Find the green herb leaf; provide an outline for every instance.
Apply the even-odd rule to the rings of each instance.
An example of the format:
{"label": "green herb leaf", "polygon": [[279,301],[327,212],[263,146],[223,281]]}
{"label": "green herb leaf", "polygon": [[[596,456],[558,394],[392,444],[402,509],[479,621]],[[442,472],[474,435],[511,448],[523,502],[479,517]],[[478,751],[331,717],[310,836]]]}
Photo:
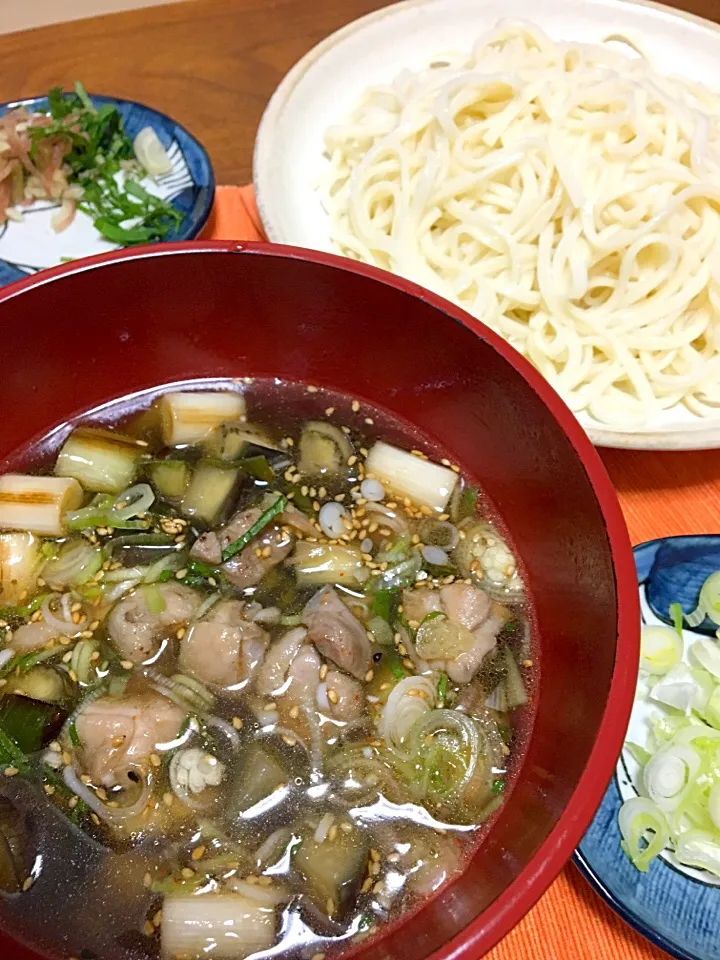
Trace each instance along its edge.
{"label": "green herb leaf", "polygon": [[437,684],[438,699],[444,701],[447,697],[449,685],[449,679],[448,674],[442,673]]}
{"label": "green herb leaf", "polygon": [[492,787],[492,791],[493,795],[499,795],[504,793],[505,787],[505,780],[500,778],[496,778],[493,782]]}
{"label": "green herb leaf", "polygon": [[278,515],[286,508],[288,501],[286,496],[280,495],[277,499],[258,519],[249,529],[248,531],[232,543],[228,545],[222,553],[222,560],[226,561],[230,559],[247,546],[257,534],[269,524]]}
{"label": "green herb leaf", "polygon": [[68,730],[69,737],[71,742],[73,746],[78,747],[82,744],[78,733],[76,727],[76,723],[74,719],[69,725]]}

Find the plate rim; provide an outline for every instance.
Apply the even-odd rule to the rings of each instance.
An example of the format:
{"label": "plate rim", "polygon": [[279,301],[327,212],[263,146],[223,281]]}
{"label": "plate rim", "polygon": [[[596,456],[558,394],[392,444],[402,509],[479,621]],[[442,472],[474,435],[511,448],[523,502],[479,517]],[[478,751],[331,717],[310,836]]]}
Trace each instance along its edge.
{"label": "plate rim", "polygon": [[[322,58],[346,39],[385,19],[390,19],[408,10],[442,4],[443,0],[399,0],[355,19],[345,24],[318,42],[293,65],[277,85],[266,105],[257,129],[252,158],[252,180],[259,216],[267,238],[272,243],[297,245],[297,238],[285,235],[269,210],[271,203],[267,198],[273,194],[271,172],[273,155],[277,153],[276,135],[278,122],[289,99],[305,75]],[[577,418],[595,446],[618,449],[682,451],[720,449],[720,412],[716,416],[644,430],[636,428],[616,428],[590,423],[584,418]],[[699,28],[712,31],[720,41],[720,24],[695,14],[652,0],[585,0],[588,6],[615,7],[630,6],[647,10],[651,15],[668,17],[685,21]],[[311,248],[339,255],[329,242]]]}
{"label": "plate rim", "polygon": [[[180,233],[174,239],[174,243],[197,239],[207,223],[214,204],[216,189],[216,180],[214,168],[209,152],[199,138],[182,123],[166,112],[146,103],[134,99],[87,91],[89,98],[94,101],[126,105],[142,109],[162,118],[180,130],[192,143],[202,157],[208,172],[207,186],[194,185],[195,189],[207,191],[207,195],[200,212],[190,229]],[[0,117],[9,110],[48,100],[48,91],[41,94],[0,102]],[[71,95],[73,91],[63,90],[63,96]],[[157,241],[161,243],[170,241]]]}
{"label": "plate rim", "polygon": [[[688,952],[639,918],[623,901],[618,899],[607,886],[582,850],[582,839],[572,856],[571,861],[594,892],[628,925],[652,944],[658,947],[677,960],[700,960],[698,954]],[[641,542],[633,546],[633,555],[671,541],[720,536],[720,532],[714,533],[703,532],[695,534],[681,534],[664,536]],[[605,795],[616,785],[614,772],[607,786]],[[682,875],[688,884],[694,883],[691,879]]]}

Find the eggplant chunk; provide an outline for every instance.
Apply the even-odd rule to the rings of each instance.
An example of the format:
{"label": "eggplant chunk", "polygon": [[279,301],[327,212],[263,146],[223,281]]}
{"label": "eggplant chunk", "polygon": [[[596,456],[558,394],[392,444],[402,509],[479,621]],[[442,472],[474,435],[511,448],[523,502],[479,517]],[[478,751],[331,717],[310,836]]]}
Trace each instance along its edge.
{"label": "eggplant chunk", "polygon": [[303,876],[318,906],[330,916],[337,918],[355,899],[364,876],[364,869],[369,853],[369,843],[355,830],[351,835],[339,830],[332,841],[328,836],[321,842],[316,841],[312,834],[304,838],[295,855],[293,865]]}

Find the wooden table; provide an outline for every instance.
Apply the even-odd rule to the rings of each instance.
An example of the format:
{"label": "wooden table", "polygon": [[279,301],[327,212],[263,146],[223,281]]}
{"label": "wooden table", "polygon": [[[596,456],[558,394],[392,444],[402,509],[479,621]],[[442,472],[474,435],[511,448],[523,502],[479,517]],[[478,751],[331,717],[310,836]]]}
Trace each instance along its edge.
{"label": "wooden table", "polygon": [[[192,0],[182,3],[62,24],[0,37],[0,102],[43,93],[57,83],[69,87],[79,78],[90,91],[141,100],[172,115],[197,135],[210,152],[218,183],[241,183],[250,179],[255,131],[267,100],[287,69],[319,40],[348,21],[385,5],[377,0]],[[682,6],[697,14],[720,21],[720,0],[674,0],[676,6]]]}
{"label": "wooden table", "polygon": [[[90,91],[141,100],[169,113],[195,133],[210,151],[219,184],[241,184],[250,180],[255,132],[267,100],[287,69],[319,40],[348,21],[385,5],[377,0],[192,0],[182,3],[39,29],[0,37],[0,101],[41,94],[57,83],[69,87],[79,78]],[[720,523],[720,456],[713,454],[664,454],[605,451],[601,453],[620,497],[633,542],[671,534],[716,531]],[[622,957],[626,960],[658,960],[663,955],[618,920],[571,869],[566,869],[536,908],[492,953],[492,960],[512,960],[553,957],[557,960],[605,960]],[[667,0],[694,13],[720,22],[720,0]],[[548,920],[565,924],[562,936],[547,926]]]}

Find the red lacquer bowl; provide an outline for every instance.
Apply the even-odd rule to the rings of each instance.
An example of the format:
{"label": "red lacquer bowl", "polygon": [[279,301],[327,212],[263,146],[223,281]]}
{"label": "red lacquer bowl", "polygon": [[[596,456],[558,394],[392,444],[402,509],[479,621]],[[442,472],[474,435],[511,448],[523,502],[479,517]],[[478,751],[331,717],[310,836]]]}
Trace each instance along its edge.
{"label": "red lacquer bowl", "polygon": [[[519,921],[559,872],[587,827],[613,771],[629,716],[637,672],[639,620],[634,564],[619,504],[600,460],[571,413],[538,373],[497,335],[454,306],[408,282],[351,261],[292,248],[239,243],[188,243],[124,251],[64,266],[11,286],[0,294],[1,369],[0,374],[0,471],[10,464],[20,447],[65,419],[113,398],[162,383],[197,377],[274,376],[324,385],[363,398],[405,419],[436,440],[481,483],[509,529],[525,570],[537,617],[542,666],[533,729],[523,765],[507,802],[465,874],[410,920],[363,948],[367,960],[480,957]],[[37,956],[0,936],[0,955],[22,960]]]}

